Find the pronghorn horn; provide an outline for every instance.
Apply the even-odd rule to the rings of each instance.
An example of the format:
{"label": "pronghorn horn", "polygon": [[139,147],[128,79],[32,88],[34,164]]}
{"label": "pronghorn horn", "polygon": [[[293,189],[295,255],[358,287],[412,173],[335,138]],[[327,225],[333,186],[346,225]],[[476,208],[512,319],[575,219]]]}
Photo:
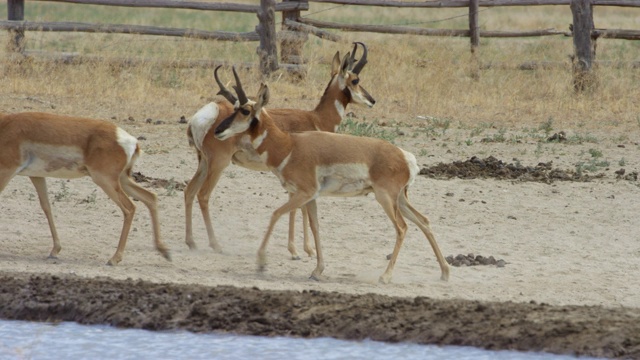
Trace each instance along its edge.
{"label": "pronghorn horn", "polygon": [[357,50],[357,43],[354,42],[354,48],[349,58],[349,61],[348,68],[351,69],[356,61],[355,57]]}
{"label": "pronghorn horn", "polygon": [[219,69],[223,65],[220,65],[215,68],[214,73],[214,77],[220,89],[220,91],[216,94],[221,95],[234,105],[238,99],[224,86],[224,85],[220,80],[217,73]]}
{"label": "pronghorn horn", "polygon": [[240,106],[244,105],[248,103],[248,99],[243,89],[242,88],[241,82],[234,66],[233,65],[232,70],[235,78],[236,84],[236,85],[232,87],[234,88],[238,96],[238,98],[240,102]]}
{"label": "pronghorn horn", "polygon": [[367,61],[367,55],[368,53],[367,48],[365,44],[361,42],[355,42],[354,55],[355,53],[355,49],[359,43],[363,48],[363,54],[361,58],[355,65],[352,70],[353,73],[358,74],[359,74],[363,67],[366,65]]}

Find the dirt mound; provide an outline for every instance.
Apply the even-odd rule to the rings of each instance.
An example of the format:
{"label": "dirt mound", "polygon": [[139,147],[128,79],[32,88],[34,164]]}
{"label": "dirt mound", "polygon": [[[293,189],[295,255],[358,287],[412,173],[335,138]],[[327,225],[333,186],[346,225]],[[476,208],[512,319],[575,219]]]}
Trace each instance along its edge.
{"label": "dirt mound", "polygon": [[181,191],[183,191],[186,186],[185,182],[179,182],[172,179],[166,180],[168,179],[163,179],[159,178],[149,177],[145,175],[140,172],[132,172],[132,178],[138,183],[148,183],[152,186],[158,188],[171,189]]}
{"label": "dirt mound", "polygon": [[482,159],[474,156],[465,161],[456,161],[450,164],[440,163],[430,167],[426,167],[420,170],[419,174],[438,179],[448,179],[456,177],[461,179],[492,178],[503,180],[534,181],[539,182],[550,183],[554,181],[579,181],[583,182],[598,178],[602,178],[604,174],[591,175],[570,170],[553,169],[553,161],[539,163],[535,166],[524,166],[518,163],[516,164],[506,163],[492,156]]}
{"label": "dirt mound", "polygon": [[457,256],[450,255],[446,257],[446,260],[450,265],[458,267],[463,266],[491,265],[498,267],[503,267],[507,264],[505,260],[501,259],[495,259],[493,255],[489,256],[475,255],[472,253],[466,255],[462,254],[458,254]]}
{"label": "dirt mound", "polygon": [[422,344],[463,345],[497,350],[504,349],[606,357],[640,358],[640,310],[623,308],[610,309],[596,306],[565,306],[557,307],[535,303],[503,303],[462,300],[435,300],[423,297],[397,298],[374,294],[351,295],[334,292],[260,290],[256,288],[238,288],[227,286],[208,287],[196,285],[159,284],[141,281],[98,278],[63,277],[48,275],[0,274],[0,318],[39,321],[73,321],[84,324],[99,324],[153,330],[182,329],[195,332],[221,331],[252,335],[308,337],[330,337],[353,340],[369,339],[390,342],[413,342]]}

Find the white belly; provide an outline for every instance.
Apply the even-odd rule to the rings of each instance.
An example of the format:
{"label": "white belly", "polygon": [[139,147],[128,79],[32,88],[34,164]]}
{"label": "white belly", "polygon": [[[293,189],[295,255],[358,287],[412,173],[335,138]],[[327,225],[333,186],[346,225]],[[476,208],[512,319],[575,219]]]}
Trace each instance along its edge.
{"label": "white belly", "polygon": [[365,195],[373,191],[371,179],[369,175],[369,167],[363,164],[335,164],[328,166],[318,166],[316,169],[319,193],[320,196],[330,196],[347,197]]}
{"label": "white belly", "polygon": [[66,146],[56,146],[27,143],[23,145],[21,149],[23,161],[22,167],[18,170],[17,174],[26,176],[37,177],[72,178],[87,176],[88,172],[85,164],[83,155],[80,149],[76,147]]}

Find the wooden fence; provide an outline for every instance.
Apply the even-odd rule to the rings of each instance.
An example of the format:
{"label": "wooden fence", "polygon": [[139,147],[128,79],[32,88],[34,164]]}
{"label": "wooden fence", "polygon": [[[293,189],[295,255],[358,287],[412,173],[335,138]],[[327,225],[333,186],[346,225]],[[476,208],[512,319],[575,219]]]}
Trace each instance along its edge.
{"label": "wooden fence", "polygon": [[[640,30],[630,29],[595,29],[593,21],[593,6],[640,7],[640,1],[636,0],[446,0],[413,2],[388,0],[279,0],[261,0],[259,5],[168,0],[47,0],[58,2],[112,6],[143,7],[156,7],[180,9],[194,9],[206,11],[226,11],[255,13],[259,21],[254,32],[240,33],[127,25],[48,22],[48,23],[24,21],[24,0],[8,0],[8,21],[0,21],[0,28],[10,30],[13,34],[10,45],[18,52],[24,53],[24,31],[75,31],[173,36],[184,36],[201,39],[212,39],[230,41],[259,41],[258,54],[260,68],[265,75],[281,68],[302,72],[303,63],[302,46],[310,34],[331,41],[340,41],[340,35],[323,29],[346,31],[433,36],[446,36],[469,37],[474,62],[481,37],[500,38],[543,36],[572,36],[574,44],[573,66],[575,89],[581,90],[589,86],[592,79],[590,74],[595,55],[595,43],[598,38],[640,40]],[[435,29],[400,26],[346,24],[310,19],[302,16],[302,11],[309,10],[309,2],[359,6],[370,6],[400,8],[468,8],[469,29]],[[573,16],[572,25],[568,30],[546,29],[523,31],[503,31],[481,30],[479,26],[479,7],[536,6],[541,5],[570,6]],[[218,60],[208,61],[197,61],[198,66],[213,66],[222,62]],[[276,31],[276,12],[282,12],[281,29]],[[277,54],[278,40],[281,52],[280,63]],[[522,68],[530,68],[538,66],[530,63]],[[479,66],[475,66],[476,76]],[[187,62],[187,66],[194,65]]]}
{"label": "wooden fence", "polygon": [[[229,3],[216,3],[173,0],[31,0],[83,4],[143,8],[192,9],[206,11],[218,11],[255,13],[259,20],[254,32],[203,31],[205,30],[117,24],[99,24],[71,22],[41,22],[25,21],[24,16],[25,0],[8,0],[8,20],[0,22],[0,29],[9,30],[12,34],[9,46],[16,52],[26,55],[24,39],[26,31],[71,32],[114,33],[186,37],[205,40],[240,41],[259,41],[259,46],[257,50],[260,67],[263,73],[268,74],[280,68],[291,70],[300,71],[300,64],[278,64],[277,39],[289,43],[302,42],[307,36],[298,32],[284,31],[276,32],[276,12],[308,10],[308,2],[284,1],[278,3],[274,0],[261,0],[259,5],[253,5]],[[79,54],[54,54],[49,57],[66,62],[79,62],[93,58]],[[196,61],[187,61],[171,65],[178,66],[201,66],[212,67],[225,62],[218,60],[200,60]],[[119,59],[127,63],[137,63],[140,59]]]}

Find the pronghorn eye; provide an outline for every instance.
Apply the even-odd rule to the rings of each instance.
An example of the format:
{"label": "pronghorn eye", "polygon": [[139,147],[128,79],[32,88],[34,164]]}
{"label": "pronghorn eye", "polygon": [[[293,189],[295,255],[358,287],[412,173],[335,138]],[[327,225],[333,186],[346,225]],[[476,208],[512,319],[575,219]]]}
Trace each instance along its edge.
{"label": "pronghorn eye", "polygon": [[242,114],[246,116],[250,114],[250,111],[246,109],[242,108],[241,107],[240,111]]}
{"label": "pronghorn eye", "polygon": [[359,79],[355,79],[352,81],[352,85],[358,85],[359,81]]}

